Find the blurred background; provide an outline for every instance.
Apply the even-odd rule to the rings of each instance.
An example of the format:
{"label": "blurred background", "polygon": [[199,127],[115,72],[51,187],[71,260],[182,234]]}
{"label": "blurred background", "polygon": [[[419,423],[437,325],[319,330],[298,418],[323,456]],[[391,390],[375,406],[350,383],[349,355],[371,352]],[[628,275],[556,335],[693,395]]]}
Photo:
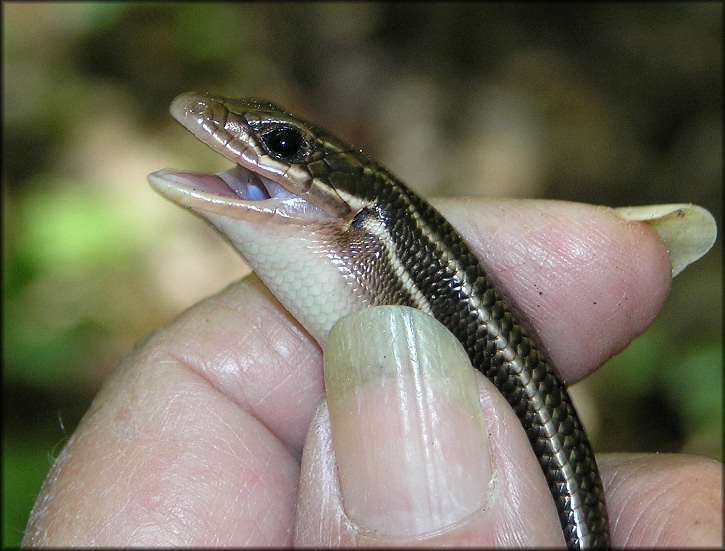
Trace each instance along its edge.
{"label": "blurred background", "polygon": [[[145,175],[166,166],[201,171],[218,171],[230,167],[172,120],[167,109],[172,97],[188,89],[267,98],[327,128],[370,153],[426,196],[469,194],[562,199],[615,206],[693,201],[712,211],[722,232],[722,3],[589,4],[162,3],[3,3],[3,469],[3,546],[17,546],[43,479],[115,362],[133,343],[184,309],[248,272],[237,256],[206,224],[154,194]],[[719,237],[711,252],[674,279],[670,298],[651,328],[594,375],[573,389],[597,451],[684,451],[722,459],[722,241]]]}

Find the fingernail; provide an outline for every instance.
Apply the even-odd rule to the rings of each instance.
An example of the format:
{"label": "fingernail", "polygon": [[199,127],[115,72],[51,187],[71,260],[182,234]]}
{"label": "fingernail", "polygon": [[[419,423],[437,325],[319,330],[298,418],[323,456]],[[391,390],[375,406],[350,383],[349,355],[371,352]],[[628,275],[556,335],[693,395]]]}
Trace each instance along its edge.
{"label": "fingernail", "polygon": [[672,268],[672,278],[676,276],[687,266],[700,258],[709,251],[716,239],[717,229],[714,218],[710,212],[699,206],[691,204],[665,204],[618,208],[614,209],[619,215],[629,221],[642,221],[647,223],[655,229],[666,244]]}
{"label": "fingernail", "polygon": [[350,520],[363,529],[386,535],[416,535],[437,530],[461,520],[485,506],[491,473],[487,434],[479,400],[474,371],[463,348],[453,335],[430,315],[408,307],[382,306],[356,312],[340,320],[331,330],[326,345],[324,361],[326,392],[332,430],[332,438],[345,510]]}

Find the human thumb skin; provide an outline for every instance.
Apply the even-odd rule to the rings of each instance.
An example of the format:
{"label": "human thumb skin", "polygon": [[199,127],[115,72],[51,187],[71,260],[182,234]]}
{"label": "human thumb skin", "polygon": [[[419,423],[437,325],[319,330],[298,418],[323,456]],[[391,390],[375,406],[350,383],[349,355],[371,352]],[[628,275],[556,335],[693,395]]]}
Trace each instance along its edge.
{"label": "human thumb skin", "polygon": [[493,384],[472,368],[459,342],[431,316],[411,308],[386,306],[361,310],[342,319],[331,331],[325,350],[326,399],[319,406],[307,434],[303,452],[294,544],[313,546],[429,545],[478,546],[562,546],[564,542],[554,505],[541,470],[518,419]]}

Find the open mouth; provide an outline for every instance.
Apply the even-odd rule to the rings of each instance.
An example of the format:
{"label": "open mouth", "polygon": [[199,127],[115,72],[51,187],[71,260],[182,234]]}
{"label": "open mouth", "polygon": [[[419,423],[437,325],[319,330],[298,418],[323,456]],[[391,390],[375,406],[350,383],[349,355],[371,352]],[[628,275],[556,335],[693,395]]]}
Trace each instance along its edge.
{"label": "open mouth", "polygon": [[263,201],[269,199],[287,200],[300,199],[277,183],[256,174],[251,171],[240,166],[237,166],[231,170],[214,174],[196,173],[166,169],[154,173],[160,176],[172,176],[178,180],[182,180],[200,190],[222,196],[241,199],[247,201]]}
{"label": "open mouth", "polygon": [[214,174],[198,173],[165,168],[149,175],[148,179],[154,188],[165,197],[181,205],[201,213],[207,212],[219,214],[238,219],[248,218],[252,213],[274,215],[293,220],[322,222],[331,219],[330,215],[291,192],[275,182],[241,166],[237,165],[230,170]]}

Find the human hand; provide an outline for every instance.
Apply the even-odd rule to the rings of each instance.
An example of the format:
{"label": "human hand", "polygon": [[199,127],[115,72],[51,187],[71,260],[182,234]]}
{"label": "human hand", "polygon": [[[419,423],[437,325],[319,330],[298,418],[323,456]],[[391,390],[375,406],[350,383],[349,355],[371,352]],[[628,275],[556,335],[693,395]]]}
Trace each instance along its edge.
{"label": "human hand", "polygon": [[[507,403],[485,378],[468,369],[471,385],[453,375],[454,388],[440,382],[448,376],[448,349],[434,327],[396,313],[379,329],[388,331],[410,323],[419,336],[405,342],[411,356],[399,358],[402,365],[425,357],[444,374],[429,402],[404,401],[405,382],[396,386],[368,372],[351,386],[331,384],[324,403],[321,349],[255,277],[248,277],[191,308],[141,342],[121,360],[51,470],[30,519],[23,545],[356,545],[555,545],[563,543],[554,505],[523,430]],[[437,204],[516,302],[568,384],[583,378],[647,327],[661,307],[669,290],[670,266],[664,244],[647,224],[625,222],[606,208],[566,203],[500,200],[446,200]],[[598,455],[609,509],[613,545],[722,545],[721,464],[688,455]],[[340,342],[329,342],[325,358],[336,358],[325,375],[354,367],[365,357],[382,358],[396,342],[367,327],[364,319],[344,325]],[[418,427],[435,430],[422,438],[439,448],[464,443],[456,452],[457,473],[449,462],[412,455],[396,457],[396,441],[420,452]],[[414,411],[406,403],[436,415],[433,424],[406,425],[400,416]],[[341,348],[367,342],[370,354],[340,355]],[[368,452],[377,445],[387,453],[355,453],[356,444],[364,444]],[[411,458],[423,467],[420,471],[401,468]],[[344,455],[337,464],[331,441]],[[374,508],[360,508],[366,500],[377,500]],[[428,482],[444,480],[443,491]]]}

